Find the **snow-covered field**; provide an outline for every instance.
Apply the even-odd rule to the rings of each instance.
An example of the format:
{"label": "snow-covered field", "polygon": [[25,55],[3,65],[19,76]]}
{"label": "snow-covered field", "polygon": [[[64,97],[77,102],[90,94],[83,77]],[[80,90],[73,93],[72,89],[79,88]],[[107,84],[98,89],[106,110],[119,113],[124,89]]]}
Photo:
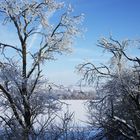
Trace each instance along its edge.
{"label": "snow-covered field", "polygon": [[[87,117],[88,113],[87,112],[87,108],[86,104],[87,100],[62,100],[62,102],[66,102],[64,103],[68,104],[68,106],[69,112],[74,113],[73,119],[74,123],[78,125],[83,126],[87,125],[86,122],[88,118]],[[62,113],[65,112],[66,112],[67,108],[67,105],[64,104],[63,106]]]}
{"label": "snow-covered field", "polygon": [[[87,100],[60,100],[61,103],[63,103],[62,108],[60,111],[56,112],[56,116],[54,120],[56,124],[58,124],[62,125],[62,119],[63,119],[65,114],[69,116],[71,114],[73,114],[71,118],[71,122],[70,120],[69,125],[72,127],[78,127],[82,128],[87,126],[86,120],[87,121],[88,119],[87,114],[88,116],[87,109],[87,105],[86,107]],[[46,115],[42,115],[38,116],[38,120],[41,122],[45,122],[48,117],[47,113]],[[34,127],[39,128],[38,123],[35,123],[36,126]]]}
{"label": "snow-covered field", "polygon": [[[71,136],[72,137],[73,136],[76,138],[88,140],[90,140],[96,137],[96,135],[100,133],[102,131],[101,129],[93,128],[91,128],[91,129],[85,126],[89,125],[85,122],[88,120],[87,104],[87,100],[61,100],[64,104],[63,103],[62,109],[59,113],[59,116],[63,115],[68,111],[69,113],[73,113],[74,117],[73,115],[72,121],[69,126],[70,127],[72,127],[72,129],[67,129],[70,130],[67,134],[69,138],[68,139],[68,140],[72,140]],[[66,133],[64,132],[61,137],[61,134],[60,137],[58,140],[64,140],[65,138]],[[37,119],[43,122],[45,120],[46,116],[44,114],[43,116]],[[50,138],[50,134],[48,133],[46,133],[46,135],[47,139],[51,140]],[[37,128],[41,127],[40,126],[37,122],[35,127]],[[59,124],[59,122],[60,120],[56,118],[55,122]],[[60,125],[62,125],[61,122]],[[3,131],[2,129],[1,132]],[[60,127],[61,129],[61,126]]]}

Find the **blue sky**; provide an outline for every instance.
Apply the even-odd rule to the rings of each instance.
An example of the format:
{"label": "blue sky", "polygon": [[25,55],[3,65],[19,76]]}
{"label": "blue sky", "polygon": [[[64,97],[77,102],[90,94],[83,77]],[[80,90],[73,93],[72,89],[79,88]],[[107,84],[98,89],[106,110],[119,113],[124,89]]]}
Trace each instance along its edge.
{"label": "blue sky", "polygon": [[57,61],[53,63],[50,63],[46,69],[48,70],[48,74],[50,78],[51,79],[55,81],[53,82],[60,83],[66,85],[72,85],[76,83],[80,78],[75,72],[75,66],[83,62],[88,60],[93,62],[97,64],[100,63],[105,62],[108,58],[106,54],[103,54],[101,49],[97,47],[96,46],[97,42],[101,37],[106,36],[104,37],[109,37],[110,33],[112,34],[115,39],[123,40],[124,39],[128,38],[132,39],[136,39],[140,38],[140,1],[138,0],[68,0],[64,1],[67,3],[71,3],[75,10],[74,9],[75,14],[85,13],[85,19],[82,26],[88,30],[84,33],[84,38],[80,38],[76,40],[74,46],[73,45],[74,50],[72,54],[67,56],[63,56],[59,57]]}
{"label": "blue sky", "polygon": [[[82,26],[88,30],[84,33],[84,37],[79,38],[75,40],[75,42],[73,46],[73,53],[57,57],[58,61],[49,62],[45,65],[44,66],[44,72],[50,81],[57,83],[55,84],[74,85],[80,79],[79,75],[75,73],[75,68],[78,64],[83,62],[86,61],[92,61],[97,64],[103,62],[107,61],[107,55],[102,53],[102,50],[97,47],[96,46],[97,40],[99,40],[102,36],[109,37],[110,32],[111,33],[115,39],[123,40],[124,39],[128,38],[132,39],[136,39],[140,38],[140,0],[67,0],[63,1],[67,4],[67,3],[71,3],[71,4],[74,9],[75,16],[76,15],[81,13],[85,13],[85,18]],[[14,43],[14,37],[12,34],[12,29],[7,27],[0,26],[1,32],[3,32],[2,36],[0,36],[0,40],[3,41],[7,38],[7,33],[8,35],[9,41]]]}

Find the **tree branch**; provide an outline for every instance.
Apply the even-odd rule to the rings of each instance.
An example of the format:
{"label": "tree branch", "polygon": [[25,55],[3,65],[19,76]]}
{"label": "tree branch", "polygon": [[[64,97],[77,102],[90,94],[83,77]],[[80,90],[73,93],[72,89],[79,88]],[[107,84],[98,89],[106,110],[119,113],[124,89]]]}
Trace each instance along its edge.
{"label": "tree branch", "polygon": [[6,91],[4,87],[0,84],[0,88],[2,91],[6,96],[7,97],[12,109],[14,114],[20,125],[24,128],[25,127],[21,119],[20,118],[15,105],[13,100],[10,94]]}
{"label": "tree branch", "polygon": [[22,52],[22,50],[14,46],[8,44],[0,43],[0,48],[4,49],[5,48],[11,48],[19,52]]}

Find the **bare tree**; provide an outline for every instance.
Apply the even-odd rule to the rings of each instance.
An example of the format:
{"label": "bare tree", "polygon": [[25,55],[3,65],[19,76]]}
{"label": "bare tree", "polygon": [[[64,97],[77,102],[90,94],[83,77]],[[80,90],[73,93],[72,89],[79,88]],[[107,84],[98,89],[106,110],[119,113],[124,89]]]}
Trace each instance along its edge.
{"label": "bare tree", "polygon": [[[45,88],[46,82],[42,76],[42,64],[46,61],[55,59],[55,53],[61,54],[64,52],[70,52],[70,47],[75,37],[80,33],[77,25],[80,23],[83,16],[71,16],[72,9],[70,5],[67,10],[64,6],[64,3],[53,0],[40,0],[42,1],[34,0],[2,0],[0,4],[0,14],[3,19],[3,24],[8,26],[11,24],[16,31],[12,36],[16,35],[19,43],[15,45],[7,43],[8,37],[4,42],[0,42],[1,59],[0,62],[0,85],[1,107],[5,107],[9,114],[5,113],[6,114],[0,116],[0,118],[4,121],[6,126],[10,130],[8,131],[10,134],[10,131],[14,132],[16,127],[19,132],[22,131],[19,133],[24,140],[28,140],[32,133],[34,129],[34,124],[38,115],[46,113],[48,114],[48,120],[51,121],[51,114],[57,110],[57,104],[58,103],[47,97],[46,91],[50,91]],[[31,44],[30,41],[34,35],[37,35],[36,44]],[[53,14],[55,15],[55,22],[53,23],[50,22],[54,20]],[[55,14],[58,10],[58,14]],[[49,19],[52,17],[52,20]]]}
{"label": "bare tree", "polygon": [[93,124],[92,125],[104,128],[105,133],[109,139],[114,139],[117,137],[123,136],[125,139],[136,140],[140,139],[140,124],[139,120],[140,114],[140,87],[139,89],[140,83],[140,70],[139,72],[140,64],[140,59],[137,57],[131,58],[128,54],[127,48],[129,47],[134,48],[134,45],[139,45],[139,40],[125,40],[120,42],[111,38],[108,40],[104,38],[99,41],[98,46],[104,49],[112,54],[111,65],[106,65],[96,66],[91,63],[79,64],[79,71],[83,73],[84,77],[83,79],[90,83],[90,84],[97,80],[97,93],[99,97],[99,101],[90,101],[89,103],[90,119],[89,123]]}

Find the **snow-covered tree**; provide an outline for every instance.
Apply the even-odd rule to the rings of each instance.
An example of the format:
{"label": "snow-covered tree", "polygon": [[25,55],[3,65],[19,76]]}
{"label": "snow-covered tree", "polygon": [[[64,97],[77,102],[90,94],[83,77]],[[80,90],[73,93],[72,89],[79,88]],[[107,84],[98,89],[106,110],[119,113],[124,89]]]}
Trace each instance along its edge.
{"label": "snow-covered tree", "polygon": [[135,49],[135,53],[136,55],[136,50],[139,51],[138,44],[139,46],[139,40],[130,40],[118,41],[111,38],[109,40],[104,38],[99,41],[98,47],[99,46],[104,49],[112,55],[111,60],[111,65],[106,65],[96,66],[92,63],[79,64],[79,71],[84,74],[84,79],[90,84],[96,81],[97,83],[97,95],[99,100],[95,101],[90,101],[88,106],[90,114],[89,116],[90,120],[89,122],[94,126],[98,126],[99,127],[104,128],[105,136],[108,136],[108,139],[114,139],[118,138],[122,139],[139,140],[140,138],[140,95],[140,58],[136,57],[130,57],[128,49]]}
{"label": "snow-covered tree", "polygon": [[[58,2],[54,0],[1,0],[0,5],[0,11],[1,19],[3,19],[3,25],[12,27],[14,29],[13,36],[16,36],[18,44],[8,44],[8,34],[4,42],[0,42],[0,49],[1,53],[0,62],[0,86],[1,106],[6,112],[2,115],[0,117],[3,122],[2,125],[6,124],[7,133],[18,131],[16,135],[20,135],[23,140],[28,140],[30,135],[34,133],[34,126],[37,120],[38,115],[47,114],[48,116],[47,120],[42,128],[44,128],[52,119],[52,115],[58,108],[57,102],[52,99],[48,98],[47,94],[49,91],[46,87],[46,82],[43,77],[42,72],[42,64],[47,61],[55,59],[55,54],[60,54],[71,51],[71,46],[74,40],[74,37],[78,35],[80,32],[78,24],[82,21],[83,15],[77,16],[73,16],[71,6],[66,7],[63,2]],[[31,42],[32,38],[36,38],[35,44]]]}

